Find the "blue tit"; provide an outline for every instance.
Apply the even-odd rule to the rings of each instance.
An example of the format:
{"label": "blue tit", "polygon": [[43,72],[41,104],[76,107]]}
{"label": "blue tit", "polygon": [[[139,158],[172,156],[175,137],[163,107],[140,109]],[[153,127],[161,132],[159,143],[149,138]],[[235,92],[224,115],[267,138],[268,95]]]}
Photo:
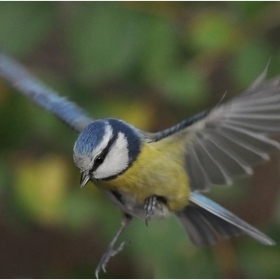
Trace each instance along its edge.
{"label": "blue tit", "polygon": [[209,190],[212,185],[231,185],[233,177],[248,175],[253,175],[252,166],[257,163],[269,160],[268,152],[279,149],[280,144],[269,137],[280,132],[280,77],[265,82],[266,69],[247,90],[233,99],[223,103],[183,121],[172,127],[157,133],[147,133],[121,120],[109,118],[93,121],[81,132],[74,146],[74,161],[81,173],[81,186],[85,186],[90,180],[123,212],[123,219],[120,228],[104,254],[96,270],[97,278],[101,269],[105,270],[110,257],[116,254],[123,249],[125,241],[115,250],[113,246],[123,230],[129,223],[133,216],[147,222],[153,219],[164,218],[171,214],[175,215],[183,226],[192,242],[198,246],[217,243],[217,235],[227,238],[245,233],[265,245],[274,245],[274,241],[264,234],[205,196],[200,193]]}

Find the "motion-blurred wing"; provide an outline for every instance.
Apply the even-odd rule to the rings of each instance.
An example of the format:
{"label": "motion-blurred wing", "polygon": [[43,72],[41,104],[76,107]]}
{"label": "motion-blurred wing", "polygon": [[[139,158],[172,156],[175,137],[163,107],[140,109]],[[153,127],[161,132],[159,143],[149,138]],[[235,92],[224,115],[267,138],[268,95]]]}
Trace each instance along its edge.
{"label": "motion-blurred wing", "polygon": [[215,107],[211,110],[203,112],[168,129],[161,132],[155,133],[152,137],[153,141],[157,141],[163,138],[170,136],[170,140],[176,135],[179,139],[183,139],[185,147],[185,158],[187,171],[191,181],[192,190],[205,191],[213,184],[222,185],[231,185],[233,176],[247,175],[251,175],[252,171],[251,166],[262,161],[269,160],[268,152],[272,150],[280,148],[280,144],[267,136],[280,132],[280,76],[264,83],[266,69],[248,90],[242,94],[223,104]]}
{"label": "motion-blurred wing", "polygon": [[76,131],[80,132],[93,120],[84,110],[74,103],[67,100],[67,99],[56,94],[56,92],[49,88],[45,85],[28,71],[23,67],[11,58],[4,54],[0,52],[0,77],[4,78],[7,83],[18,91],[18,93],[22,94],[32,100],[35,104],[49,112],[54,115]]}

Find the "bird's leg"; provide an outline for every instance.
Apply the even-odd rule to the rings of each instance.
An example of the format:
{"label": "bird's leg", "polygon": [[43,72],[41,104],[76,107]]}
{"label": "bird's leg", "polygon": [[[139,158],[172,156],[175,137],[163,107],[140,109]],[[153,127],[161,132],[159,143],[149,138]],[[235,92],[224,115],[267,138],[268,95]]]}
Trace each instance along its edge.
{"label": "bird's leg", "polygon": [[144,203],[145,218],[146,224],[147,226],[148,224],[148,222],[153,214],[157,203],[157,197],[155,196],[150,196],[152,197],[147,198]]}
{"label": "bird's leg", "polygon": [[125,241],[121,243],[117,249],[114,249],[114,246],[116,242],[120,235],[123,231],[129,224],[132,218],[130,215],[126,214],[124,214],[120,227],[113,239],[110,243],[102,257],[95,271],[95,275],[98,280],[99,271],[100,273],[101,269],[105,272],[106,272],[106,266],[111,257],[115,256],[117,254],[123,249],[125,245],[128,241]]}

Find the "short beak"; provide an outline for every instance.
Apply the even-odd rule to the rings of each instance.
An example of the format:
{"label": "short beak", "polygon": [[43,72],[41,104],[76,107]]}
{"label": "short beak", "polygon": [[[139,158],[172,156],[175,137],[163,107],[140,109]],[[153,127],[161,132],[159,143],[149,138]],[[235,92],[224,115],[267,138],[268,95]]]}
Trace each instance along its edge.
{"label": "short beak", "polygon": [[90,178],[89,174],[87,173],[89,172],[85,172],[85,171],[81,173],[80,184],[81,187],[84,187],[88,182]]}

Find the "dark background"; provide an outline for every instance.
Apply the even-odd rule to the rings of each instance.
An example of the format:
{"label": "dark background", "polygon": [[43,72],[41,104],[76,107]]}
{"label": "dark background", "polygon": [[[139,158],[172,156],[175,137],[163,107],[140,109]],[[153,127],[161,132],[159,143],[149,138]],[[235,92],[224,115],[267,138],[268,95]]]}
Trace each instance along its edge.
{"label": "dark background", "polygon": [[[0,48],[12,55],[52,88],[80,105],[96,118],[107,117],[121,118],[147,131],[156,131],[167,127],[193,114],[217,104],[225,92],[227,99],[244,90],[262,72],[271,57],[268,76],[280,75],[280,3],[276,2],[184,2],[113,3],[43,2],[0,2]],[[120,213],[90,184],[83,189],[79,189],[79,172],[72,162],[72,150],[77,134],[46,112],[42,111],[25,98],[0,81],[0,278],[93,278],[97,263],[120,223]],[[280,250],[278,245],[272,247],[261,245],[247,236],[221,242],[213,248],[197,248],[193,246],[176,220],[172,218],[151,223],[148,228],[142,221],[134,221],[121,238],[132,241],[122,253],[112,259],[108,266],[108,274],[102,276],[114,278],[280,278]],[[280,245],[279,169],[277,153],[270,162],[256,167],[253,180],[238,180],[232,188],[216,187],[208,195],[263,231]]]}

